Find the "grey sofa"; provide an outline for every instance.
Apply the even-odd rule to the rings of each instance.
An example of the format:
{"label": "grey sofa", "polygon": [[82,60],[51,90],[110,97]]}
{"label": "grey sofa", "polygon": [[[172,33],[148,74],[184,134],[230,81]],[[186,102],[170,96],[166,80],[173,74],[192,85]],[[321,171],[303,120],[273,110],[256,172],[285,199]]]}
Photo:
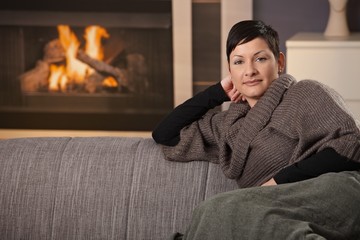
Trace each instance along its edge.
{"label": "grey sofa", "polygon": [[201,162],[180,163],[165,161],[160,148],[150,138],[110,137],[48,137],[44,138],[24,138],[0,140],[0,239],[105,239],[167,239],[175,231],[184,232],[193,210],[201,201],[218,193],[236,189],[236,183],[225,178],[217,165]]}

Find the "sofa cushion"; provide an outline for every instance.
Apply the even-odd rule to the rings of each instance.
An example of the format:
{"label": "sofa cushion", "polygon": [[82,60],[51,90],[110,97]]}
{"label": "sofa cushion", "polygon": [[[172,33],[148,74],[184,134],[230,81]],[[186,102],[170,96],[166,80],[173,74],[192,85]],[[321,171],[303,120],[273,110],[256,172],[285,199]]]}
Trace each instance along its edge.
{"label": "sofa cushion", "polygon": [[74,138],[68,144],[62,157],[62,161],[59,173],[59,179],[56,193],[57,195],[54,208],[53,233],[53,239],[126,239],[126,231],[129,201],[133,177],[135,155],[141,138],[96,137],[90,138]]}
{"label": "sofa cushion", "polygon": [[52,225],[57,185],[63,151],[72,138],[36,138],[28,139],[12,139],[0,141],[0,233],[1,239],[51,239],[52,233]]}
{"label": "sofa cushion", "polygon": [[[194,208],[207,197],[210,197],[216,193],[237,188],[236,182],[227,180],[217,165],[206,162],[172,162],[164,160],[164,157],[160,147],[154,143],[153,139],[144,139],[140,144],[138,148],[135,160],[134,173],[129,209],[128,234],[128,239],[167,239],[173,233],[179,231],[183,233],[190,220]],[[223,186],[227,186],[226,190]]]}
{"label": "sofa cushion", "polygon": [[128,239],[167,239],[172,232],[183,230],[190,219],[192,211],[199,202],[204,199],[208,164],[204,162],[193,162],[189,164],[178,162],[165,161],[160,147],[155,144],[153,140],[148,139],[141,142],[136,155],[134,173],[130,202],[128,227],[129,229]]}

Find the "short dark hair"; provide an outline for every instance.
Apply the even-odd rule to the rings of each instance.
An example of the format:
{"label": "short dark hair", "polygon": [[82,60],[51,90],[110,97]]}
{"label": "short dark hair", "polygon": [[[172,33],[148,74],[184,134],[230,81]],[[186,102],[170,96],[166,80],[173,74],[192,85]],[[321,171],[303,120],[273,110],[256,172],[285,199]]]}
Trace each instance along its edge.
{"label": "short dark hair", "polygon": [[279,38],[278,34],[270,25],[266,25],[263,21],[257,20],[244,20],[246,21],[241,21],[237,23],[233,26],[229,32],[227,40],[226,47],[227,61],[229,62],[231,53],[239,44],[243,44],[253,40],[254,39],[259,37],[265,40],[277,60],[280,54],[279,45]]}

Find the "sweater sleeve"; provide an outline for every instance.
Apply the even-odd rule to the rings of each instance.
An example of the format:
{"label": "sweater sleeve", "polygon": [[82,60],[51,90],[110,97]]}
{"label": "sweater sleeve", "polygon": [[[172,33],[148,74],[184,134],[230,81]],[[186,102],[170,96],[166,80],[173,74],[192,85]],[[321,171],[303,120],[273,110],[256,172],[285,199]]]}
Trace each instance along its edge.
{"label": "sweater sleeve", "polygon": [[289,161],[289,165],[278,172],[274,177],[275,181],[279,183],[295,182],[315,177],[328,172],[336,172],[360,169],[360,134],[357,122],[347,108],[345,103],[339,94],[332,89],[318,82],[310,80],[301,80],[295,87],[297,90],[288,98],[293,100],[290,117],[287,121],[291,122],[292,129],[294,132],[293,136],[297,141],[296,150]]}
{"label": "sweater sleeve", "polygon": [[289,166],[284,168],[275,175],[274,178],[275,182],[278,184],[288,183],[300,181],[316,177],[322,174],[330,172],[353,171],[360,169],[360,162],[355,162],[337,153],[333,148],[327,148],[301,161]]}
{"label": "sweater sleeve", "polygon": [[296,85],[298,95],[291,95],[293,102],[294,110],[289,121],[295,122],[293,131],[297,134],[298,142],[295,153],[289,163],[292,164],[303,160],[325,149],[330,148],[334,149],[338,154],[356,162],[360,162],[360,132],[358,123],[352,114],[349,110],[341,96],[334,90],[319,82],[308,80],[302,80]]}
{"label": "sweater sleeve", "polygon": [[186,126],[199,119],[206,113],[211,109],[229,100],[220,83],[219,82],[194,96],[177,107],[160,122],[157,126],[152,133],[152,137],[157,143],[168,146],[173,146],[177,145],[180,140],[180,131]]}

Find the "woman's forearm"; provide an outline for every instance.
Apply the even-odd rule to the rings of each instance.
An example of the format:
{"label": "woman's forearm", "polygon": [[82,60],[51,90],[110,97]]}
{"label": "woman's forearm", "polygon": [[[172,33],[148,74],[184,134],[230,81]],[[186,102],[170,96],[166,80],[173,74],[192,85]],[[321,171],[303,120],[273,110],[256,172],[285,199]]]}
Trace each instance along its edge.
{"label": "woman's forearm", "polygon": [[152,137],[157,143],[169,146],[175,146],[179,142],[180,138],[180,133],[181,129],[195,121],[199,119],[207,112],[211,109],[222,104],[224,102],[229,100],[228,96],[227,96],[220,83],[218,83],[209,87],[183,103],[170,112],[157,126],[152,133]]}
{"label": "woman's forearm", "polygon": [[351,160],[337,153],[333,148],[327,148],[301,161],[287,167],[283,169],[278,173],[274,177],[277,184],[295,182],[313,178],[325,173],[331,172],[352,171],[360,169],[360,163]]}

